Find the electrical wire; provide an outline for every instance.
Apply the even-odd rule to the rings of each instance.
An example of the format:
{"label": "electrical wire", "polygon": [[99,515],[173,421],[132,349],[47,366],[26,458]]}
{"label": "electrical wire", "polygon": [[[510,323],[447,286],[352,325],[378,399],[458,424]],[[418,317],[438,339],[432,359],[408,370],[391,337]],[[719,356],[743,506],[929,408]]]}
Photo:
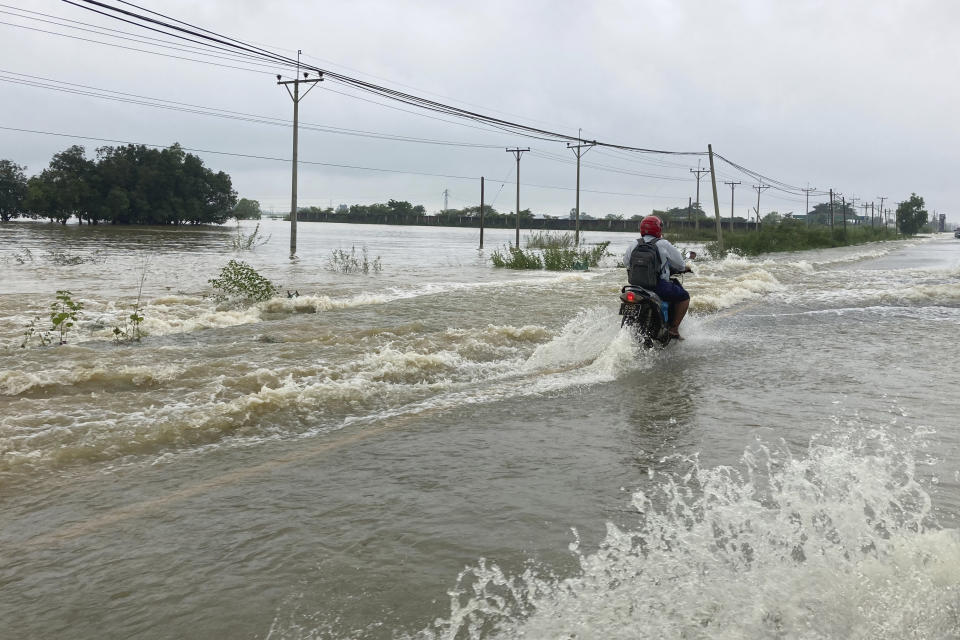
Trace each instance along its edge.
{"label": "electrical wire", "polygon": [[[274,126],[292,127],[292,123],[284,119],[168,100],[67,82],[0,69],[0,73],[23,77],[21,78],[8,78],[0,75],[0,82],[4,82],[127,103],[201,115]],[[500,145],[440,140],[362,130],[350,129],[302,122],[298,124],[301,129],[369,138],[443,146],[494,149],[500,149]],[[63,87],[55,86],[45,83],[54,83],[68,85]]]}
{"label": "electrical wire", "polygon": [[[531,126],[454,106],[301,62],[266,49],[166,15],[123,0],[118,0],[121,4],[146,12],[161,19],[95,0],[62,1],[89,11],[173,38],[189,42],[188,49],[178,48],[172,43],[154,38],[149,38],[160,44],[135,40],[140,43],[208,57],[225,59],[251,65],[266,65],[312,71],[331,81],[383,98],[420,109],[467,120],[507,133],[544,140],[582,142],[581,137]],[[713,154],[736,170],[778,191],[795,196],[803,192],[802,188],[769,177],[738,164],[718,154]],[[5,22],[0,23],[7,25],[137,51],[259,73],[268,73],[247,67],[239,67],[141,49]],[[661,155],[703,156],[705,152],[674,151],[639,147],[603,141],[592,141],[596,145],[613,151]],[[642,177],[677,180],[682,178],[638,174]],[[127,40],[132,38],[94,32],[98,35]],[[49,15],[2,5],[19,11],[41,15]],[[197,51],[198,47],[206,47],[219,53]],[[607,166],[606,169],[629,174],[627,171]],[[95,28],[124,33],[103,27]],[[233,57],[221,56],[223,52]],[[590,163],[597,167],[602,167],[597,163]],[[70,25],[59,25],[77,29]]]}
{"label": "electrical wire", "polygon": [[[296,64],[298,70],[305,69],[320,74],[327,79],[382,97],[426,110],[476,121],[525,137],[540,137],[559,140],[580,141],[579,137],[522,124],[453,106],[328,70],[280,55],[259,47],[252,46],[244,42],[166,15],[155,11],[148,12],[161,17],[166,21],[133,12],[96,0],[82,0],[83,5],[67,0],[62,1],[90,10],[95,10],[85,5],[93,5],[139,21],[162,27],[171,32],[179,32],[249,53],[259,53],[267,60],[280,63]],[[672,155],[703,155],[703,152],[684,152],[650,149],[619,144],[598,142],[598,144],[624,150]],[[123,2],[126,6],[141,7],[129,2]]]}

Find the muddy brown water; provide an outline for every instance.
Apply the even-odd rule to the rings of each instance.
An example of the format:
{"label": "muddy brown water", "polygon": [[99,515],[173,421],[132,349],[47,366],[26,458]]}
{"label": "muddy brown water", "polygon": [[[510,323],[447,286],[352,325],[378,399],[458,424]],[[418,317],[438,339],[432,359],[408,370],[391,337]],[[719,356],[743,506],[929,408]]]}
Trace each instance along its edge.
{"label": "muddy brown water", "polygon": [[[473,638],[956,637],[960,632],[960,475],[958,329],[960,325],[960,241],[945,236],[746,259],[700,260],[685,283],[694,297],[683,343],[645,353],[619,327],[616,298],[623,272],[613,257],[586,273],[512,272],[491,268],[489,253],[512,239],[512,231],[487,231],[487,250],[477,250],[478,230],[301,223],[298,260],[287,259],[287,224],[265,220],[269,243],[251,252],[233,253],[230,229],[126,229],[17,223],[0,226],[0,616],[0,638]],[[208,282],[231,257],[245,260],[282,287],[282,296],[246,308],[217,303]],[[64,346],[21,346],[26,325],[46,327],[49,305],[62,288],[85,305]],[[364,249],[384,267],[379,273],[339,273],[329,267],[332,250]],[[111,333],[131,311],[143,272],[143,341],[116,345]],[[631,235],[587,233],[587,242],[609,241],[618,255]]]}

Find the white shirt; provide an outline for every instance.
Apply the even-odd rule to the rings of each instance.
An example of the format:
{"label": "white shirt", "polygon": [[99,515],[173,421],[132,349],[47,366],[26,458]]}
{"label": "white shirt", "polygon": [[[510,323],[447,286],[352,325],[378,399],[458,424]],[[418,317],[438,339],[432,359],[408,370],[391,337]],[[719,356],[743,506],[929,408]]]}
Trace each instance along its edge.
{"label": "white shirt", "polygon": [[[659,279],[668,280],[670,275],[670,268],[672,267],[676,270],[683,270],[686,266],[682,255],[670,242],[663,238],[660,238],[655,245],[660,255],[662,267]],[[634,249],[639,244],[639,239],[634,239],[628,247],[624,255],[623,260],[624,265],[629,268],[630,256]],[[644,242],[649,242],[655,238],[655,236],[645,234],[642,238]]]}

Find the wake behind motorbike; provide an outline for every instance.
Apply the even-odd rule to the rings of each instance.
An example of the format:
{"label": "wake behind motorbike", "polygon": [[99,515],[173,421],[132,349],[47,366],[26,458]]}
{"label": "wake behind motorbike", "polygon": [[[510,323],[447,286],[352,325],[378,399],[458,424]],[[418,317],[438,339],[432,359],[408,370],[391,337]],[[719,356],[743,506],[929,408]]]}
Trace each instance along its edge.
{"label": "wake behind motorbike", "polygon": [[[652,348],[655,344],[664,347],[675,337],[669,332],[670,303],[662,300],[652,289],[633,285],[627,285],[621,288],[620,298],[621,302],[619,313],[622,317],[621,327],[630,327],[644,348]],[[689,271],[689,267],[683,271],[671,270],[670,280],[682,285],[682,274]],[[689,252],[685,257],[692,259],[696,257],[695,252]]]}

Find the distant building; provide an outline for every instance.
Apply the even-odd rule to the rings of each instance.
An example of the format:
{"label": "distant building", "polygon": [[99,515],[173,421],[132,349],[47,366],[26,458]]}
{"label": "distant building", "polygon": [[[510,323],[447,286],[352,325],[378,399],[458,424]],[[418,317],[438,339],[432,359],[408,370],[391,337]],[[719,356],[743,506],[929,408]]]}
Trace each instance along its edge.
{"label": "distant building", "polygon": [[349,206],[346,204],[339,204],[336,209],[336,213],[339,214],[345,214],[349,212]]}

